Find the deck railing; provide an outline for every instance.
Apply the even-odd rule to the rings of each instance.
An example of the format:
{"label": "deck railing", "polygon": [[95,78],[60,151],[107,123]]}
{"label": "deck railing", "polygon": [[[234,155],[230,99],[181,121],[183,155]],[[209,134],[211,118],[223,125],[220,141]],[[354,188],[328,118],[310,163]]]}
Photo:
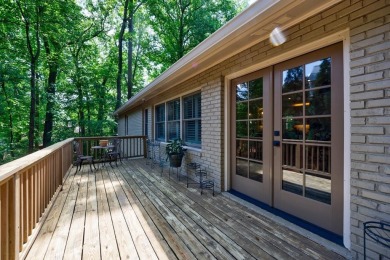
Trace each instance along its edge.
{"label": "deck railing", "polygon": [[98,151],[91,149],[94,146],[98,146],[100,140],[112,140],[116,138],[120,140],[120,147],[121,157],[123,158],[146,157],[146,136],[105,136],[101,137],[85,137],[75,138],[75,140],[81,142],[80,145],[81,152],[85,155],[91,155],[98,159],[99,155],[96,154]]}
{"label": "deck railing", "polygon": [[120,137],[101,137],[79,138],[71,138],[1,166],[0,168],[0,259],[15,259],[24,258],[47,216],[52,204],[60,191],[65,177],[73,163],[74,158],[73,145],[74,140],[81,142],[87,155],[91,151],[90,147],[97,144],[102,139],[120,138],[121,142],[121,146],[122,158],[139,157],[146,157],[146,136],[122,136]]}

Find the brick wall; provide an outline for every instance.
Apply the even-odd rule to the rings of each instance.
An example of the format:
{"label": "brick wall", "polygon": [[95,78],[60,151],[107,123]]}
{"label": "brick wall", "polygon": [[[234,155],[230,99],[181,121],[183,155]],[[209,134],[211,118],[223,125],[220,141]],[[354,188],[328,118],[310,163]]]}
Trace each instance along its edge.
{"label": "brick wall", "polygon": [[224,107],[223,90],[224,92],[223,84],[219,78],[202,86],[202,160],[202,164],[211,171],[211,176],[214,180],[216,190],[221,192],[221,186],[223,186],[224,180],[224,168],[223,164],[224,152],[224,130],[223,125],[224,117],[223,113]]}
{"label": "brick wall", "polygon": [[[346,8],[343,14],[349,17],[351,42],[350,80],[351,84],[350,92],[351,108],[351,157],[352,161],[351,182],[351,237],[353,257],[358,259],[363,258],[363,222],[371,220],[390,221],[390,75],[389,71],[390,65],[390,1],[359,1]],[[377,243],[367,242],[367,256],[374,259],[382,259],[385,255],[390,256],[390,249],[379,246]]]}
{"label": "brick wall", "polygon": [[[351,103],[351,180],[351,247],[353,259],[361,259],[363,252],[363,222],[370,220],[390,220],[390,61],[390,0],[346,0],[286,30],[287,42],[275,48],[266,40],[236,55],[192,78],[162,93],[149,102],[148,106],[171,99],[181,93],[201,88],[202,92],[202,151],[189,151],[186,160],[193,161],[200,161],[212,170],[218,191],[224,184],[224,131],[224,117],[223,113],[224,101],[224,76],[264,61],[275,56],[344,29],[350,28],[351,56],[350,65],[350,93],[344,93],[350,95]],[[390,251],[370,241],[367,246],[368,250],[368,256],[375,259],[380,259],[390,255]]]}

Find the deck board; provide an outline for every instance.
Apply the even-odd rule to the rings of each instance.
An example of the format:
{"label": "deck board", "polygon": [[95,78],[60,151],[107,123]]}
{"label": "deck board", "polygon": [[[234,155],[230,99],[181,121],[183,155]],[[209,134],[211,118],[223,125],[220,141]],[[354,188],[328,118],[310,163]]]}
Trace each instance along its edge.
{"label": "deck board", "polygon": [[96,177],[93,173],[88,175],[88,184],[87,201],[87,205],[85,219],[84,242],[83,247],[83,259],[100,259],[101,256],[100,251],[100,245],[99,224],[98,211],[97,200]]}
{"label": "deck board", "polygon": [[26,259],[292,259],[343,259],[343,257],[238,203],[220,194],[214,197],[208,190],[202,195],[195,185],[187,189],[183,180],[179,182],[175,177],[168,178],[167,168],[160,178],[160,168],[156,166],[146,165],[146,159],[136,159],[134,160],[125,160],[116,167],[104,166],[91,173],[86,165],[77,174],[73,167],[62,189]]}

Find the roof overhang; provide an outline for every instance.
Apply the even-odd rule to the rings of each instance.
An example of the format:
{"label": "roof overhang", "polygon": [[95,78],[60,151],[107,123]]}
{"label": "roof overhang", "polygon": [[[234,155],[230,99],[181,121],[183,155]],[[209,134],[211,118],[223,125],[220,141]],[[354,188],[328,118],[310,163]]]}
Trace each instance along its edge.
{"label": "roof overhang", "polygon": [[250,47],[268,38],[270,33],[276,26],[284,30],[320,12],[343,0],[258,0],[202,42],[139,92],[113,113],[119,115],[133,108],[154,97],[160,93],[171,88],[225,60]]}

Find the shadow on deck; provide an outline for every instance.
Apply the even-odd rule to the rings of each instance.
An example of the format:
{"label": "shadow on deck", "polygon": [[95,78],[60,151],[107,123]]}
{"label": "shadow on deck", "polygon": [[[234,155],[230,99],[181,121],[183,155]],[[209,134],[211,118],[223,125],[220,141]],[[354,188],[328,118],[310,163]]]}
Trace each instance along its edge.
{"label": "shadow on deck", "polygon": [[75,166],[71,170],[66,181],[26,259],[177,259],[314,259],[342,259],[342,256],[283,226],[228,198],[217,193],[214,198],[209,190],[201,196],[198,188],[186,188],[185,182],[178,182],[174,176],[169,181],[166,170],[160,178],[160,168],[146,165],[146,159],[125,160],[116,167],[107,166],[91,173],[88,166],[84,166],[80,172],[75,173]]}

